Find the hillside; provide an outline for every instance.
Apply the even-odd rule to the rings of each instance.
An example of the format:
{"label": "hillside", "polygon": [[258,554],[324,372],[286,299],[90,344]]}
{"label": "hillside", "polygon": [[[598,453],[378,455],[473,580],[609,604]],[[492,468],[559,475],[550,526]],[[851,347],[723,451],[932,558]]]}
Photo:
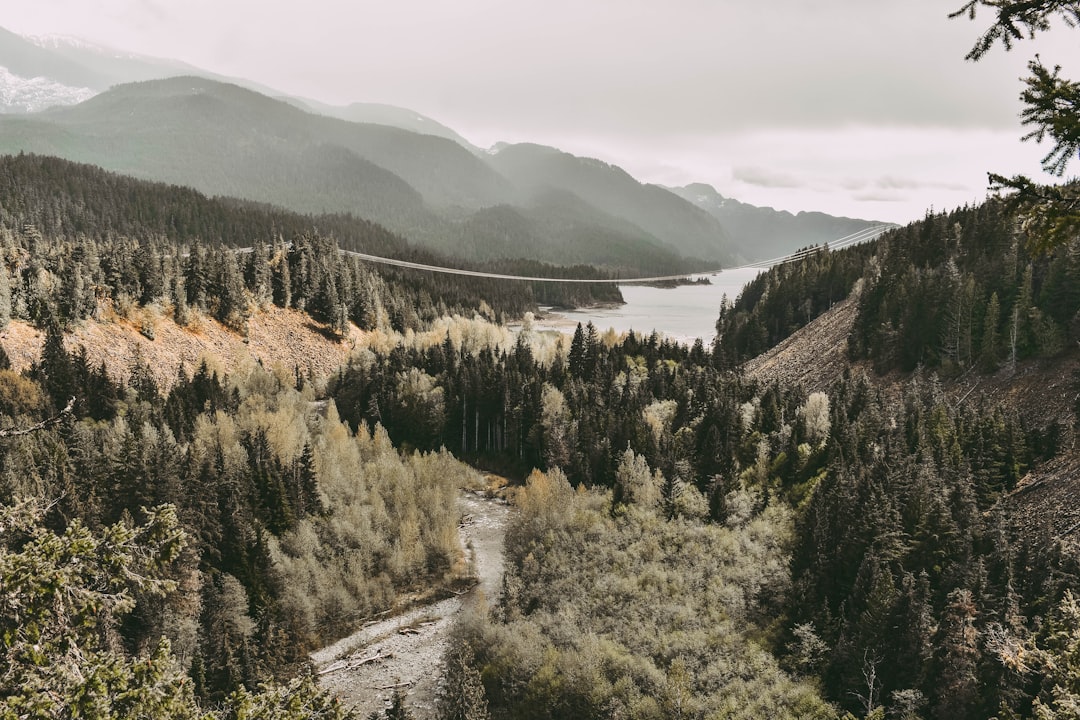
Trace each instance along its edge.
{"label": "hillside", "polygon": [[748,376],[765,383],[778,383],[784,385],[802,386],[808,392],[824,392],[850,368],[847,356],[847,338],[851,330],[858,307],[857,297],[853,294],[767,351],[745,362],[743,367]]}
{"label": "hillside", "polygon": [[[298,372],[304,376],[327,377],[346,361],[352,349],[364,334],[353,325],[346,337],[338,337],[304,312],[271,306],[251,314],[246,337],[205,315],[183,328],[170,319],[148,310],[138,312],[132,320],[108,312],[103,320],[86,319],[75,326],[65,336],[65,345],[72,354],[85,347],[91,367],[104,364],[110,376],[124,382],[130,375],[132,359],[139,358],[148,365],[159,388],[165,392],[175,384],[181,368],[190,378],[204,360],[231,372],[258,362],[268,368],[279,366],[288,373]],[[45,337],[43,331],[23,321],[12,321],[0,334],[0,340],[16,371],[24,371],[40,359]],[[151,327],[154,336],[151,341],[142,330]]]}
{"label": "hillside", "polygon": [[65,36],[27,37],[0,28],[0,112],[34,112],[56,105],[63,106],[77,104],[115,85],[180,76],[193,76],[236,84],[259,93],[281,99],[303,110],[352,122],[386,125],[422,134],[433,135],[449,139],[472,151],[477,150],[453,130],[410,109],[375,103],[355,103],[345,106],[336,106],[309,99],[286,96],[261,84],[239,78],[230,78],[179,61],[130,53]]}
{"label": "hillside", "polygon": [[306,213],[350,213],[378,222],[415,242],[467,260],[524,259],[603,265],[630,273],[661,267],[678,272],[689,265],[674,247],[665,246],[626,218],[609,215],[561,191],[571,204],[539,197],[513,210],[528,220],[516,219],[509,225],[484,209],[509,204],[516,192],[510,182],[465,148],[451,140],[380,125],[355,123],[316,115],[237,86],[190,77],[117,86],[78,105],[30,115],[0,116],[0,152],[34,152],[54,155],[146,179],[189,186],[207,194],[243,198]]}
{"label": "hillside", "polygon": [[[745,362],[742,367],[748,376],[760,382],[802,387],[808,392],[823,392],[849,372],[862,373],[890,395],[897,397],[911,376],[905,373],[876,374],[871,364],[864,361],[851,361],[848,356],[848,339],[854,326],[859,307],[860,293],[858,289],[850,296],[762,354]],[[992,374],[967,373],[959,377],[940,379],[944,391],[953,403],[984,404],[993,407],[1007,407],[1016,411],[1032,425],[1040,427],[1056,422],[1064,429],[1071,427],[1076,399],[1075,373],[1080,372],[1080,353],[1074,350],[1049,358],[1038,358],[1018,363],[1015,369],[1003,368]]]}
{"label": "hillside", "polygon": [[731,263],[737,258],[730,239],[716,220],[703,211],[659,186],[642,184],[619,167],[593,159],[577,157],[553,148],[532,144],[498,145],[487,158],[492,166],[515,183],[528,199],[552,188],[572,193],[605,214],[625,219],[667,247],[687,256],[699,258],[714,263]]}
{"label": "hillside", "polygon": [[672,274],[700,269],[701,261],[689,260],[645,233],[628,221],[603,213],[569,192],[550,189],[523,206],[500,205],[477,211],[455,224],[452,234],[444,241],[436,241],[431,244],[438,251],[483,261],[519,257],[528,248],[529,255],[542,262],[566,264],[590,264],[599,266],[608,272],[631,276],[641,274]]}
{"label": "hillside", "polygon": [[785,256],[801,248],[835,241],[879,223],[875,221],[837,217],[818,212],[800,212],[796,214],[767,207],[759,207],[721,196],[711,185],[696,183],[680,187],[667,188],[673,193],[702,209],[718,220],[742,255],[750,262]]}
{"label": "hillside", "polygon": [[[224,194],[280,204],[293,209],[360,212],[364,208],[362,191],[393,183],[393,174],[400,178],[394,191],[404,197],[394,206],[381,209],[377,203],[367,203],[377,221],[391,221],[393,210],[412,207],[416,201],[406,186],[416,189],[432,205],[484,206],[507,196],[506,182],[458,143],[385,126],[354,123],[307,113],[287,103],[229,84],[189,76],[121,85],[78,105],[18,118],[4,118],[2,151],[11,152],[22,150],[54,154],[151,179],[190,185],[210,194]],[[345,186],[335,192],[333,181],[312,189],[307,185],[316,178],[303,176],[304,162]],[[299,161],[302,175],[290,179],[291,168]],[[330,159],[344,155],[339,162],[354,164],[335,167]]]}

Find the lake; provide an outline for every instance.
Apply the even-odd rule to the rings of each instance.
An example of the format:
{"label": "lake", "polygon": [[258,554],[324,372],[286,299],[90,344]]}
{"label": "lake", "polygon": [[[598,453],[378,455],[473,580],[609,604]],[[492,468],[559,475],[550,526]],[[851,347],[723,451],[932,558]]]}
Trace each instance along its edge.
{"label": "lake", "polygon": [[634,285],[619,286],[626,304],[618,307],[606,308],[585,308],[573,311],[545,311],[544,317],[536,321],[535,326],[540,329],[555,329],[571,333],[578,322],[585,324],[591,320],[600,332],[612,327],[617,333],[631,330],[648,335],[654,330],[671,339],[690,344],[700,337],[707,347],[712,341],[722,299],[725,294],[732,303],[746,284],[763,271],[755,268],[739,268],[715,274],[691,277],[709,277],[710,285],[684,285],[672,288],[662,288]]}

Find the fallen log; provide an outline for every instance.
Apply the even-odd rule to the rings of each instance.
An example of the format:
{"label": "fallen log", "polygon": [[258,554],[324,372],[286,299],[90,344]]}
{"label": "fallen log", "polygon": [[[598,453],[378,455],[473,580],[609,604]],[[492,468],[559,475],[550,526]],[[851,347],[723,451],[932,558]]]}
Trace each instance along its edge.
{"label": "fallen log", "polygon": [[317,675],[321,676],[342,670],[352,670],[367,664],[388,659],[393,657],[393,653],[388,652],[386,653],[377,653],[374,655],[359,659],[351,659],[341,660],[318,672]]}

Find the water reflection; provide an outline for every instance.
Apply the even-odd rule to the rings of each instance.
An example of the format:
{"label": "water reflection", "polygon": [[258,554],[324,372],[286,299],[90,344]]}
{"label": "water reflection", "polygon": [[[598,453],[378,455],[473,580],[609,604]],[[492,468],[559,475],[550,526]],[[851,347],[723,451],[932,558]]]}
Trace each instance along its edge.
{"label": "water reflection", "polygon": [[632,330],[646,335],[655,330],[668,338],[689,344],[700,337],[706,345],[710,344],[715,334],[715,324],[724,295],[733,302],[745,285],[756,277],[761,270],[746,267],[708,276],[710,285],[688,285],[671,288],[661,288],[642,286],[619,286],[626,303],[622,306],[606,308],[588,308],[572,311],[549,311],[533,325],[538,329],[555,329],[571,333],[578,322],[584,324],[590,321],[602,332],[610,328],[620,333]]}

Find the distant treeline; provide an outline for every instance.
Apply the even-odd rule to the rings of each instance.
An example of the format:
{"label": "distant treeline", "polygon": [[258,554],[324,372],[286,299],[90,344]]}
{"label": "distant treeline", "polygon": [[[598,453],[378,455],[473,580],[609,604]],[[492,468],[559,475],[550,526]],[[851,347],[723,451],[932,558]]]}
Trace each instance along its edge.
{"label": "distant treeline", "polygon": [[[197,308],[240,330],[253,307],[270,302],[305,309],[340,330],[349,319],[366,329],[383,320],[401,332],[443,315],[485,313],[495,318],[517,317],[541,304],[573,305],[622,299],[616,287],[609,285],[530,283],[444,275],[375,266],[339,254],[339,248],[439,265],[456,265],[451,261],[413,250],[405,241],[373,223],[344,215],[308,217],[246,202],[207,198],[193,190],[131,179],[54,158],[24,155],[0,157],[0,252],[6,273],[0,273],[0,323],[14,316],[42,324],[51,316],[68,323],[93,315],[102,299],[117,305],[163,303],[183,325],[189,308]],[[533,262],[503,261],[490,267],[502,273],[583,278],[600,277],[591,267],[560,268]],[[234,248],[252,247],[250,254],[236,254]]]}

